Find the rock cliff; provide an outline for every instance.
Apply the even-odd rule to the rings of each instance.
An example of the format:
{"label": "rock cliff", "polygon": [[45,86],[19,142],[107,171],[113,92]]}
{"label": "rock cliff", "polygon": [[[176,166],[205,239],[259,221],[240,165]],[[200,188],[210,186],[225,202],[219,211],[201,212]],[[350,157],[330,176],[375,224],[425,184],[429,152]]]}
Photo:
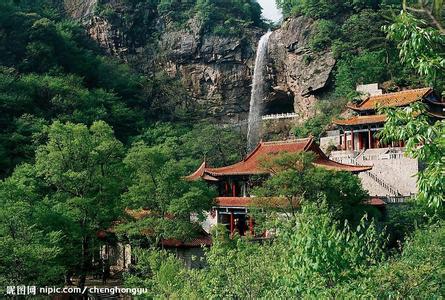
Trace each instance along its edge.
{"label": "rock cliff", "polygon": [[320,93],[327,85],[332,70],[335,64],[335,60],[332,53],[328,51],[324,52],[315,52],[310,49],[309,44],[310,38],[313,34],[315,29],[313,20],[303,16],[285,20],[280,28],[273,32],[270,38],[269,47],[270,64],[269,75],[271,79],[272,90],[267,105],[273,107],[275,102],[283,101],[287,97],[292,100],[294,110],[299,116],[300,121],[304,120],[316,113],[314,106]]}
{"label": "rock cliff", "polygon": [[184,26],[179,27],[167,17],[160,17],[149,4],[130,7],[117,0],[106,1],[106,10],[100,11],[97,0],[91,0],[84,2],[81,6],[75,5],[76,0],[68,0],[71,8],[68,12],[74,17],[82,20],[86,26],[89,34],[95,40],[110,54],[118,57],[147,74],[155,72],[164,71],[171,76],[179,79],[183,84],[191,98],[205,111],[205,115],[222,122],[236,122],[246,119],[248,115],[251,80],[254,64],[256,44],[262,33],[262,29],[253,27],[247,28],[240,37],[226,37],[205,32],[204,28],[196,16],[189,19]]}
{"label": "rock cliff", "polygon": [[[167,18],[158,16],[156,10],[148,4],[129,7],[120,0],[90,0],[86,1],[74,0],[65,0],[67,10],[73,17],[83,20],[91,37],[95,40],[110,54],[118,57],[147,74],[163,71],[182,82],[189,95],[205,112],[206,116],[221,122],[236,122],[247,119],[255,52],[258,41],[264,30],[252,27],[247,28],[240,37],[226,37],[206,32],[197,17],[192,17],[180,28]],[[314,104],[317,100],[317,93],[325,87],[335,62],[331,53],[313,53],[308,46],[310,36],[314,29],[313,21],[305,17],[297,17],[284,22],[282,26],[272,33],[269,44],[269,59],[268,74],[270,87],[270,93],[266,100],[266,113],[275,113],[290,109],[298,113],[302,121],[314,113]]]}

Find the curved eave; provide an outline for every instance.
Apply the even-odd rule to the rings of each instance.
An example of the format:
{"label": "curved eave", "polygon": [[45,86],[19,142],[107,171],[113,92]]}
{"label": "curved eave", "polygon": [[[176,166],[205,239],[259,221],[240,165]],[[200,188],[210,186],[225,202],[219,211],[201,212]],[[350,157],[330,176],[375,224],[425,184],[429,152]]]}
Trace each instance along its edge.
{"label": "curved eave", "polygon": [[194,181],[200,179],[204,174],[207,166],[206,161],[203,161],[202,163],[195,172],[183,178],[186,180],[190,181]]}
{"label": "curved eave", "polygon": [[340,171],[344,171],[354,173],[359,173],[371,170],[374,167],[370,166],[365,166],[351,165],[339,163],[331,160],[327,161],[323,161],[314,163],[316,166],[324,168],[328,170]]}

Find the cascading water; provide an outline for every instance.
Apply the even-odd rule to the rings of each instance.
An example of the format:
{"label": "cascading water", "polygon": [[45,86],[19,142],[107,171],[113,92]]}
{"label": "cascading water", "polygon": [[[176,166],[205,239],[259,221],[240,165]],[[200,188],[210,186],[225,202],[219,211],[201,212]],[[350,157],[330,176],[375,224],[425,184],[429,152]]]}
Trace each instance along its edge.
{"label": "cascading water", "polygon": [[269,31],[261,37],[258,44],[255,62],[251,93],[250,106],[248,118],[247,145],[249,151],[255,147],[259,141],[260,134],[261,118],[264,96],[265,98],[265,90],[264,86],[267,57],[267,51],[269,36],[273,32]]}

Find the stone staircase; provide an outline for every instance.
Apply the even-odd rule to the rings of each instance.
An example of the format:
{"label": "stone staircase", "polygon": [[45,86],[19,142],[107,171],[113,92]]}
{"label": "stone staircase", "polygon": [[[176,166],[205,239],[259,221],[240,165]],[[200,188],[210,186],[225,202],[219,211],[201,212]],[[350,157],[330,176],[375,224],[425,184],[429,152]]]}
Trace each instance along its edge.
{"label": "stone staircase", "polygon": [[[406,198],[400,190],[380,176],[377,171],[376,173],[372,170],[361,173],[359,176],[361,179],[364,187],[368,190],[371,195],[381,197],[386,199],[392,203],[403,202],[403,199]],[[339,162],[356,165],[370,165],[372,158],[380,156],[382,155],[378,152],[384,152],[384,149],[372,149],[371,151],[363,150],[359,152],[343,151],[337,151],[336,156],[331,158]],[[396,159],[396,157],[387,157],[390,159]]]}
{"label": "stone staircase", "polygon": [[367,171],[363,173],[368,176],[376,183],[382,188],[387,191],[387,196],[394,196],[399,197],[403,195],[394,187],[388,183],[386,182],[377,175],[371,172],[371,171]]}

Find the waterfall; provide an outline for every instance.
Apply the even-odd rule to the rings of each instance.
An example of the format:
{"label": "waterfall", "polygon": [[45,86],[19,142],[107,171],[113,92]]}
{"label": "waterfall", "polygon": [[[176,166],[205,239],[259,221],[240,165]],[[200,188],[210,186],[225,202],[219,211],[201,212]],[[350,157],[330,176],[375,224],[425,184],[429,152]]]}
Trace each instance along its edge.
{"label": "waterfall", "polygon": [[261,37],[258,44],[256,55],[252,85],[250,104],[248,119],[247,143],[248,151],[252,150],[256,146],[259,141],[261,124],[261,118],[263,102],[265,95],[265,89],[264,84],[267,59],[267,49],[269,37],[272,32],[269,31]]}

